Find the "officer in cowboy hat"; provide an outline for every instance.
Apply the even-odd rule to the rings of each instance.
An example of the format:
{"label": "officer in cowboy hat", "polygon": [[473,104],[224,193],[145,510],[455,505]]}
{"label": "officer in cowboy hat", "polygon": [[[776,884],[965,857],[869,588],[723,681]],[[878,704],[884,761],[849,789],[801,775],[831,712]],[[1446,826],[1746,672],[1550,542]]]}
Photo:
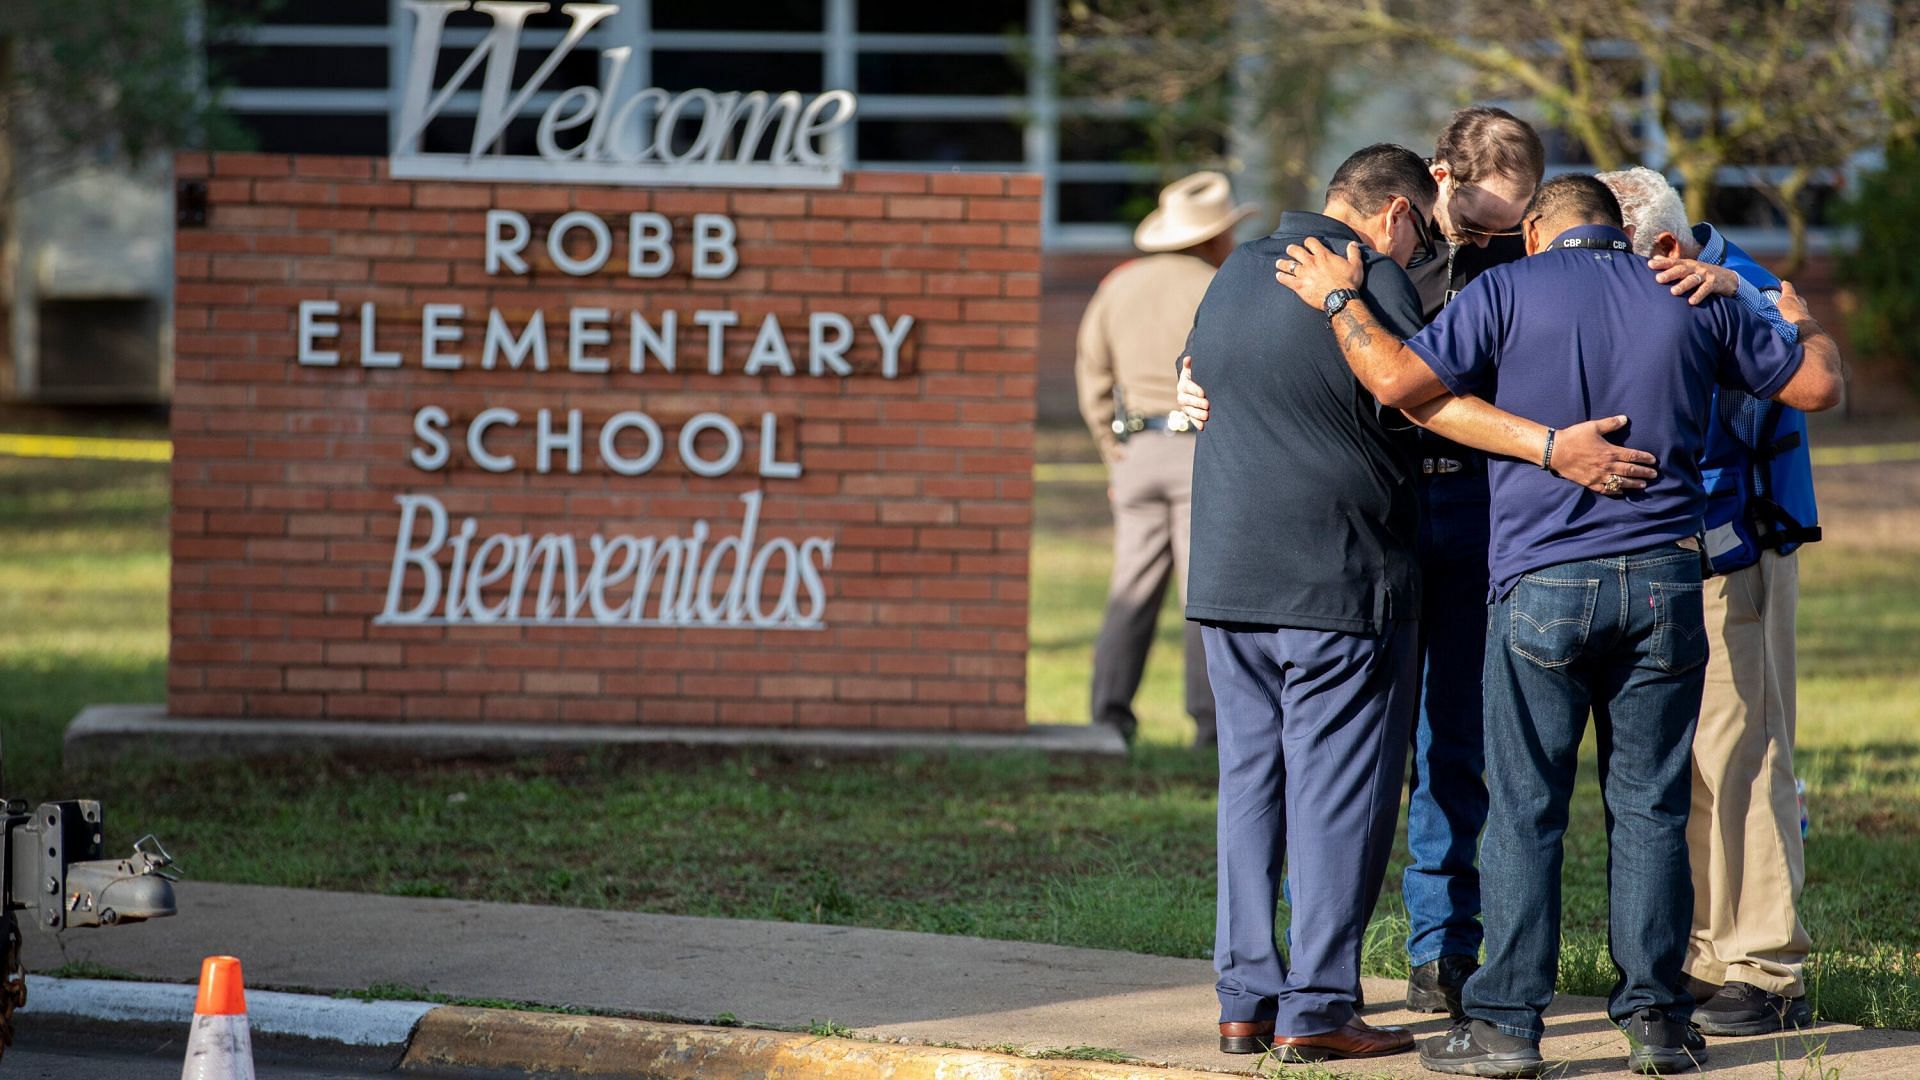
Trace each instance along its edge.
{"label": "officer in cowboy hat", "polygon": [[[1215,270],[1234,251],[1233,227],[1257,211],[1253,205],[1234,205],[1226,176],[1203,171],[1173,183],[1160,192],[1158,207],[1139,224],[1133,242],[1145,255],[1122,264],[1102,281],[1084,314],[1078,337],[1076,371],[1080,410],[1108,466],[1110,499],[1114,516],[1114,562],[1108,600],[1095,651],[1091,695],[1093,722],[1112,725],[1131,741],[1138,723],[1132,707],[1170,575],[1178,578],[1184,603],[1194,443],[1187,419],[1176,404],[1174,366]],[[1196,745],[1211,746],[1215,742],[1214,707],[1198,625],[1186,622],[1185,707],[1196,723]]]}

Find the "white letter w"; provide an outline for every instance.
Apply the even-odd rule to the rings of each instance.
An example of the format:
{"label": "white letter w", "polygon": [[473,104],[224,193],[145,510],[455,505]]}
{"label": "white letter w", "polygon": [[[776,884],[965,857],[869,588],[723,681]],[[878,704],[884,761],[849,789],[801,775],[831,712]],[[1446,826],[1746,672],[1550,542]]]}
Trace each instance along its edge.
{"label": "white letter w", "polygon": [[569,3],[561,7],[573,20],[565,36],[509,102],[508,98],[523,25],[530,15],[550,10],[550,3],[521,0],[481,0],[470,5],[493,18],[493,27],[437,92],[432,85],[446,18],[453,12],[468,9],[470,0],[404,0],[404,6],[415,14],[414,34],[394,154],[418,153],[417,141],[424,130],[484,59],[486,65],[469,157],[477,158],[495,141],[559,64],[594,26],[617,10],[617,4]]}

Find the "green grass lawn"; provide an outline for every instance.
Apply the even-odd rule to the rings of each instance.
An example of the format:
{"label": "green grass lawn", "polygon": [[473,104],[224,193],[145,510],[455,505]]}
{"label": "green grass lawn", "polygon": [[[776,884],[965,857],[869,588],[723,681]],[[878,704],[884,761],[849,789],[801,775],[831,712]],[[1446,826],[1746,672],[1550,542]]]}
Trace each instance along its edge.
{"label": "green grass lawn", "polygon": [[[829,762],[800,757],[642,753],[393,771],[298,760],[265,765],[143,766],[90,775],[62,774],[57,755],[62,728],[88,702],[160,701],[164,688],[167,492],[164,466],[0,459],[0,734],[5,735],[5,793],[30,799],[83,794],[106,799],[111,846],[122,847],[141,831],[158,831],[195,879],[847,924],[969,934],[1193,957],[1210,954],[1213,895],[1213,761],[1187,750],[1177,674],[1179,629],[1170,605],[1140,701],[1144,742],[1129,761],[1088,763],[1012,755]],[[1805,918],[1820,951],[1812,973],[1816,1006],[1826,1018],[1920,1028],[1920,662],[1920,550],[1908,534],[1884,547],[1823,544],[1803,560],[1800,772],[1808,780],[1813,824]],[[1107,569],[1101,486],[1084,478],[1042,484],[1034,565],[1030,711],[1037,721],[1085,722],[1087,666]],[[1563,989],[1601,994],[1613,979],[1604,944],[1604,848],[1590,767],[1570,835]],[[1372,974],[1403,974],[1397,868],[1370,935],[1367,965]]]}

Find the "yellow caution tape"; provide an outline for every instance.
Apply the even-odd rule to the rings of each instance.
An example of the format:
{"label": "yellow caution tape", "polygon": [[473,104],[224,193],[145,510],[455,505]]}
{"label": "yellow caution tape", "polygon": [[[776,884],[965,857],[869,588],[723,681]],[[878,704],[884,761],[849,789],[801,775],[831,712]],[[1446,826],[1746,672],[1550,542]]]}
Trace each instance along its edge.
{"label": "yellow caution tape", "polygon": [[1034,467],[1034,478],[1037,483],[1094,483],[1105,484],[1108,479],[1106,466],[1096,463],[1037,463]]}
{"label": "yellow caution tape", "polygon": [[173,453],[170,441],[161,439],[131,439],[19,434],[0,434],[0,455],[33,458],[159,462],[169,462]]}

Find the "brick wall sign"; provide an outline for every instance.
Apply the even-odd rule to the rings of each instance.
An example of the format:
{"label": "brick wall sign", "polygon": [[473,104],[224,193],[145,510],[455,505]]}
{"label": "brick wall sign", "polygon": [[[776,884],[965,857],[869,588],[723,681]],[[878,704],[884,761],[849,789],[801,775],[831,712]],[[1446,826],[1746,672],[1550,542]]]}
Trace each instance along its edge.
{"label": "brick wall sign", "polygon": [[1040,187],[1032,177],[847,172],[825,188],[628,187],[394,179],[385,159],[181,154],[178,178],[205,184],[206,223],[178,231],[169,711],[178,716],[585,722],[1013,730],[1023,727]]}

